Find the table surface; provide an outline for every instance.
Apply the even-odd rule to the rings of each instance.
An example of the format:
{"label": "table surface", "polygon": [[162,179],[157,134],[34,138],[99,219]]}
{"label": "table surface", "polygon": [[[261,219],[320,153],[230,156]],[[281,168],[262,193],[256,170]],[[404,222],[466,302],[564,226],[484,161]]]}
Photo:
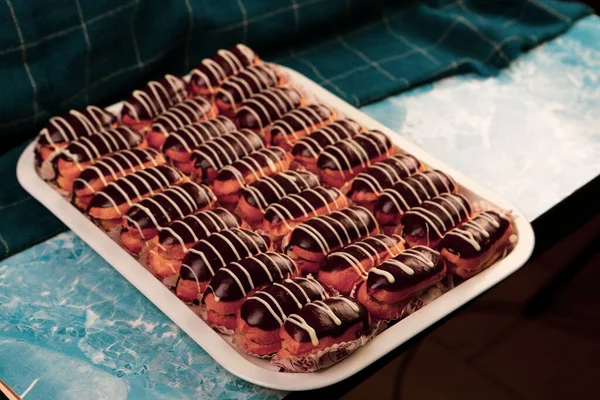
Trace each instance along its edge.
{"label": "table surface", "polygon": [[[0,263],[0,377],[20,394],[27,391],[27,399],[153,399],[230,398],[281,398],[285,393],[261,388],[242,381],[224,370],[91,249],[71,232],[66,232]],[[539,216],[600,173],[600,58],[600,18],[592,16],[579,22],[568,33],[519,59],[508,69],[493,77],[459,76],[433,83],[365,107],[365,112],[467,175],[492,188],[518,206],[531,221]]]}

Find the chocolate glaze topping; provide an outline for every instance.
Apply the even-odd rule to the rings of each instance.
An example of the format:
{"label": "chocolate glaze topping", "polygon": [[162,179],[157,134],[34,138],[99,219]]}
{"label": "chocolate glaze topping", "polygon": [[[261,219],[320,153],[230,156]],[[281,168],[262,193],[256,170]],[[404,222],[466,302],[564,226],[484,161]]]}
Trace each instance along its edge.
{"label": "chocolate glaze topping", "polygon": [[242,189],[241,195],[249,205],[259,208],[263,213],[269,205],[278,201],[282,198],[287,195],[298,193],[306,189],[313,188],[319,185],[319,180],[317,176],[309,172],[289,171],[285,171],[271,177],[264,177]]}
{"label": "chocolate glaze topping", "polygon": [[167,246],[180,244],[183,248],[190,247],[211,234],[232,228],[239,228],[239,221],[232,213],[225,209],[221,208],[216,208],[213,210],[204,210],[174,221],[167,227],[160,230],[158,237],[160,244]]}
{"label": "chocolate glaze topping", "polygon": [[350,207],[334,212],[329,215],[325,215],[313,218],[306,222],[296,227],[292,232],[287,249],[297,246],[305,250],[313,252],[320,252],[326,255],[356,241],[378,233],[378,226],[373,216],[368,210],[363,207]]}
{"label": "chocolate glaze topping", "polygon": [[369,315],[366,307],[354,299],[343,296],[331,297],[323,301],[317,300],[307,304],[300,310],[296,313],[289,316],[283,325],[285,330],[296,342],[311,342],[314,346],[318,345],[320,339],[327,337],[331,337],[335,338],[341,336],[351,327],[357,324],[362,324],[358,337],[362,336],[369,328]]}
{"label": "chocolate glaze topping", "polygon": [[191,157],[194,164],[194,168],[204,170],[210,168],[218,170],[255,151],[264,148],[264,144],[260,136],[253,132],[248,130],[242,130],[223,135],[204,143],[194,150]]}
{"label": "chocolate glaze topping", "polygon": [[186,280],[193,280],[199,282],[206,282],[210,280],[219,269],[232,262],[241,260],[247,257],[267,251],[270,246],[270,241],[266,238],[254,232],[248,230],[236,228],[226,230],[212,234],[205,239],[203,239],[191,248],[183,259],[180,272],[180,278]]}
{"label": "chocolate glaze topping", "polygon": [[228,117],[220,116],[213,119],[188,125],[181,128],[172,133],[166,140],[163,146],[163,153],[172,150],[179,152],[184,152],[191,153],[193,149],[210,140],[223,135],[234,132],[236,129],[235,124]]}
{"label": "chocolate glaze topping", "polygon": [[237,73],[252,64],[257,60],[257,56],[255,52],[242,44],[240,44],[228,50],[219,50],[214,56],[204,59],[198,67],[191,72],[191,81],[198,87],[203,88],[207,88],[213,91],[228,77]]}
{"label": "chocolate glaze topping", "polygon": [[231,302],[239,300],[245,297],[253,290],[274,282],[279,281],[297,276],[299,272],[294,262],[288,256],[274,252],[266,252],[249,257],[237,262],[233,262],[220,269],[211,280],[204,294],[212,291],[215,301]]}
{"label": "chocolate glaze topping", "polygon": [[[269,205],[265,212],[265,219],[273,224],[282,221],[287,224],[287,221],[302,217],[307,218],[310,216],[316,217],[320,215],[316,211],[323,208],[327,209],[324,213],[329,214],[342,208],[343,204],[341,201],[343,195],[337,188],[326,188],[318,186],[313,188],[304,190],[297,194],[291,194],[284,197],[276,203]],[[292,229],[289,225],[287,229]]]}
{"label": "chocolate glaze topping", "polygon": [[317,160],[317,166],[321,169],[330,169],[342,172],[359,166],[365,169],[371,166],[371,159],[380,156],[389,152],[392,146],[391,142],[387,136],[378,131],[372,130],[360,134],[350,139],[345,140],[329,146],[322,151]]}
{"label": "chocolate glaze topping", "polygon": [[[320,271],[332,272],[352,268],[356,271],[358,275],[366,277],[368,271],[372,268],[377,266],[386,260],[393,257],[402,251],[401,245],[404,240],[398,235],[389,235],[379,234],[362,240],[345,247],[342,250],[329,254],[320,267]],[[368,267],[366,268],[361,264],[368,260]]]}
{"label": "chocolate glaze topping", "polygon": [[[162,158],[159,152],[153,149],[138,149],[122,150],[112,154],[97,161],[83,170],[78,179],[74,181],[73,190],[79,190],[87,187],[94,192],[96,191],[88,184],[98,179],[102,180],[105,187],[109,181],[113,181],[125,175],[125,174],[145,168],[146,164],[150,163],[151,167],[159,165],[158,160]],[[164,158],[161,162],[164,163]]]}
{"label": "chocolate glaze topping", "polygon": [[351,138],[356,135],[361,131],[361,126],[353,120],[349,119],[343,119],[327,125],[319,129],[299,140],[294,146],[291,153],[296,156],[316,158],[327,146],[332,145],[343,140]]}
{"label": "chocolate glaze topping", "polygon": [[357,175],[353,181],[352,186],[348,194],[349,197],[358,192],[371,192],[380,195],[386,189],[391,187],[397,182],[417,172],[422,164],[413,156],[408,154],[401,154],[386,159],[375,164],[368,168],[363,172]]}
{"label": "chocolate glaze topping", "polygon": [[314,104],[295,109],[282,116],[281,119],[274,122],[271,128],[271,134],[274,142],[279,135],[284,138],[287,144],[292,145],[299,139],[298,132],[303,131],[307,134],[314,131],[323,123],[333,118],[334,114],[330,108],[320,104]]}
{"label": "chocolate glaze topping", "polygon": [[251,66],[228,79],[223,83],[215,95],[215,99],[231,106],[233,111],[237,111],[237,105],[253,95],[269,88],[278,86],[280,82],[280,74],[275,66],[264,63],[259,65]]}
{"label": "chocolate glaze topping", "polygon": [[187,125],[206,119],[206,114],[211,111],[212,105],[210,101],[204,97],[199,96],[185,100],[171,107],[159,116],[152,125],[151,130],[167,134]]}
{"label": "chocolate glaze topping", "polygon": [[96,193],[89,203],[89,208],[114,208],[118,211],[118,206],[122,204],[127,203],[131,206],[142,198],[162,191],[166,188],[183,180],[183,175],[177,170],[168,166],[163,165],[161,166],[146,168],[124,176],[109,184],[100,191]]}
{"label": "chocolate glaze topping", "polygon": [[459,194],[453,194],[445,193],[433,199],[424,201],[421,206],[414,207],[407,211],[402,218],[403,231],[402,232],[403,236],[425,237],[429,240],[436,240],[442,238],[446,232],[460,225],[471,216],[471,207],[469,201],[463,196]]}
{"label": "chocolate glaze topping", "polygon": [[266,331],[271,331],[280,328],[287,317],[292,313],[296,312],[310,302],[317,300],[324,300],[329,297],[326,291],[318,281],[312,278],[297,277],[292,279],[285,279],[257,292],[252,296],[248,297],[246,301],[242,306],[240,310],[240,316],[248,325]]}
{"label": "chocolate glaze topping", "polygon": [[446,234],[438,246],[439,250],[445,249],[454,254],[456,254],[463,258],[473,258],[478,256],[485,252],[500,239],[511,225],[509,219],[494,211],[486,211],[477,215],[469,221],[463,224],[460,228],[456,228]]}
{"label": "chocolate glaze topping", "polygon": [[262,178],[266,176],[270,176],[286,169],[287,164],[285,163],[287,154],[282,148],[275,146],[276,147],[263,148],[248,155],[222,168],[218,173],[216,177],[216,181],[227,181],[231,179],[237,180],[242,188],[246,185],[246,181],[250,179],[252,181]]}
{"label": "chocolate glaze topping", "polygon": [[67,114],[50,118],[45,127],[40,131],[38,139],[38,145],[57,144],[71,141],[83,136],[88,136],[102,129],[107,128],[116,122],[116,117],[110,113],[96,106],[89,106],[81,110],[72,110]]}
{"label": "chocolate glaze topping", "polygon": [[300,106],[302,101],[302,97],[299,91],[294,88],[272,88],[255,95],[245,101],[236,114],[237,125],[241,128],[247,128],[255,130],[261,130],[274,121],[280,118],[286,113]]}
{"label": "chocolate glaze topping", "polygon": [[128,149],[135,147],[141,144],[143,140],[143,136],[139,133],[126,126],[122,126],[112,129],[103,130],[89,136],[83,136],[69,143],[65,149],[55,158],[55,162],[60,159],[77,163],[94,160],[116,151]]}
{"label": "chocolate glaze topping", "polygon": [[386,214],[393,214],[402,213],[413,207],[421,204],[426,200],[430,199],[443,193],[450,193],[456,191],[456,186],[453,180],[446,174],[438,170],[429,170],[415,174],[396,183],[390,188],[384,190],[375,207],[376,212],[380,211]]}
{"label": "chocolate glaze topping", "polygon": [[166,74],[164,78],[158,81],[150,81],[146,86],[139,90],[135,90],[128,99],[124,102],[122,110],[122,116],[128,116],[137,121],[152,119],[165,112],[169,108],[187,98],[186,90],[184,81],[180,78]]}
{"label": "chocolate glaze topping", "polygon": [[394,258],[386,261],[377,267],[370,270],[368,274],[367,283],[367,290],[369,293],[375,290],[382,290],[392,292],[401,291],[412,288],[430,279],[444,271],[445,265],[443,260],[438,252],[430,248],[423,246],[417,246],[403,252]]}
{"label": "chocolate glaze topping", "polygon": [[212,191],[205,185],[199,185],[193,182],[184,182],[183,184],[171,187],[162,192],[146,198],[140,202],[132,206],[125,216],[129,226],[137,228],[142,238],[144,238],[142,230],[150,228],[159,228],[167,226],[170,222],[176,218],[182,218],[195,211],[211,206],[216,201],[216,197]]}

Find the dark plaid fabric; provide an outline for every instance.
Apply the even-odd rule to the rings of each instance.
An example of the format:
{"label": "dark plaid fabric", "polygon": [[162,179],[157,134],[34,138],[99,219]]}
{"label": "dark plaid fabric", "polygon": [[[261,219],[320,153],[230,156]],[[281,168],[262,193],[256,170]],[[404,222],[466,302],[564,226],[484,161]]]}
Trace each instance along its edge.
{"label": "dark plaid fabric", "polygon": [[2,141],[0,165],[0,258],[20,250],[57,232],[63,226],[36,202],[29,199],[16,182],[14,171],[17,156],[24,143],[33,137],[50,116],[90,104],[107,105],[119,100],[132,90],[165,73],[184,74],[217,49],[243,42],[256,49],[266,59],[292,67],[353,104],[360,106],[421,83],[456,73],[471,71],[489,75],[514,60],[520,53],[563,32],[589,10],[584,5],[548,0],[457,0],[420,1],[352,0],[181,0],[169,2],[153,0],[120,1],[112,0],[49,0],[33,2],[6,0],[0,9],[0,137]]}

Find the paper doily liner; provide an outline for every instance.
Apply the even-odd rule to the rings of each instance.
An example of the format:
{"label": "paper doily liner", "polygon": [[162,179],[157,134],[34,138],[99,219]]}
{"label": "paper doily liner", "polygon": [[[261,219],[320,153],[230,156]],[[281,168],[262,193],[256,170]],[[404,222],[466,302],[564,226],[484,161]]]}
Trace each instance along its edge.
{"label": "paper doily liner", "polygon": [[[374,332],[374,335],[377,335],[407,316],[415,312],[424,307],[454,287],[453,279],[452,275],[447,274],[441,281],[426,289],[419,295],[410,301],[395,317],[383,320],[372,318],[372,328]],[[363,282],[360,282],[354,286],[349,296],[355,299],[355,293],[358,287]]]}
{"label": "paper doily liner", "polygon": [[339,362],[355,352],[359,348],[369,341],[373,334],[359,337],[355,340],[335,344],[327,348],[320,350],[316,353],[298,357],[292,357],[284,359],[279,359],[276,354],[271,360],[271,363],[277,366],[287,372],[314,372],[321,369],[327,368]]}

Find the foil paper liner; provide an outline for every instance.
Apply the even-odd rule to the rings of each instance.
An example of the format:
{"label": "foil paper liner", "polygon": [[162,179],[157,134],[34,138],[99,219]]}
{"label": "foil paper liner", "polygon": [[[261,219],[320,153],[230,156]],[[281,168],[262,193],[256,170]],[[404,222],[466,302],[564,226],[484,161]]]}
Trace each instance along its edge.
{"label": "foil paper liner", "polygon": [[283,359],[279,359],[276,354],[271,360],[271,363],[278,367],[283,371],[288,372],[299,372],[304,373],[311,372],[330,367],[349,356],[371,339],[372,334],[370,334],[351,341],[343,342],[318,351],[318,352],[299,357],[292,357]]}

